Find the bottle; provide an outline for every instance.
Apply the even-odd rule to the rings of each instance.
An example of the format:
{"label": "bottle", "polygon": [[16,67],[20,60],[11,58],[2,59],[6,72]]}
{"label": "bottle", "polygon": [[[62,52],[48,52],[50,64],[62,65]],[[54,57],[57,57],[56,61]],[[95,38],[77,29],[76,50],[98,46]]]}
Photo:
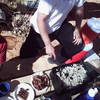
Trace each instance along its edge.
{"label": "bottle", "polygon": [[87,93],[85,93],[81,95],[80,95],[73,100],[96,100],[95,97],[98,92],[98,89],[96,88],[90,88]]}

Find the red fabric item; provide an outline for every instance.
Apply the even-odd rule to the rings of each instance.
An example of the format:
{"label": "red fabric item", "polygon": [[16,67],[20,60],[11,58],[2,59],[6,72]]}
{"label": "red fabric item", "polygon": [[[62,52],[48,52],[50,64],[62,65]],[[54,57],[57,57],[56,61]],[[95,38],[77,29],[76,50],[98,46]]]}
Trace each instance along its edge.
{"label": "red fabric item", "polygon": [[[87,24],[87,23],[81,28],[81,32],[80,30],[83,40],[84,44],[87,44],[93,41],[98,35],[98,34],[92,31]],[[71,57],[73,58],[69,59],[63,63],[68,64],[73,63],[79,61],[84,58],[84,56],[89,52],[87,51],[81,51],[78,53]]]}
{"label": "red fabric item", "polygon": [[81,32],[80,30],[84,43],[87,44],[93,41],[98,35],[98,34],[92,31],[87,24],[87,23],[81,28]]}
{"label": "red fabric item", "polygon": [[64,64],[68,64],[73,63],[79,61],[84,58],[84,56],[89,52],[87,51],[80,51],[80,52],[76,54],[73,56],[72,57],[72,58],[67,60],[67,61],[64,62]]}
{"label": "red fabric item", "polygon": [[0,64],[3,64],[5,62],[6,58],[7,45],[7,43],[5,39],[1,36],[0,37]]}

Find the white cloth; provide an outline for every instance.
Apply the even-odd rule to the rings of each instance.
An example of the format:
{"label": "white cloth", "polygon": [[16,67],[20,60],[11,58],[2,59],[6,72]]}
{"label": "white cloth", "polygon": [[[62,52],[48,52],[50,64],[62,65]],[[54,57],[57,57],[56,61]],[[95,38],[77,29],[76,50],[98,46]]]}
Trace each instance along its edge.
{"label": "white cloth", "polygon": [[87,20],[87,24],[90,28],[91,30],[99,34],[100,34],[100,19],[98,19],[94,17],[91,18]]}
{"label": "white cloth", "polygon": [[91,42],[92,43],[85,44],[83,50],[84,51],[90,51],[93,47],[93,43]]}
{"label": "white cloth", "polygon": [[48,33],[51,33],[55,31],[60,28],[60,27],[70,11],[71,11],[74,6],[80,7],[81,6],[84,4],[85,0],[40,0],[38,7],[38,8],[33,16],[31,17],[30,22],[37,33],[40,33],[38,28],[37,21],[37,16],[38,12],[48,15],[48,19],[46,20],[46,24],[48,31]]}

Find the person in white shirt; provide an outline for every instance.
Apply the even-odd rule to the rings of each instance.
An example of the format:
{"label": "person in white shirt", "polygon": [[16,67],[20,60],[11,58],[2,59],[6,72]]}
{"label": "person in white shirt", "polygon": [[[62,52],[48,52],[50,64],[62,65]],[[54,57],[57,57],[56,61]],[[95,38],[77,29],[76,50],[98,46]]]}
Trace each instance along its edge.
{"label": "person in white shirt", "polygon": [[[59,42],[62,46],[66,54],[65,54],[68,58],[70,57],[81,50],[82,50],[83,46],[82,39],[80,33],[80,29],[81,23],[83,16],[84,8],[83,3],[84,5],[85,0],[40,0],[39,3],[38,7],[36,11],[33,16],[32,16],[30,20],[31,26],[30,32],[25,42],[22,46],[20,52],[20,56],[21,58],[36,57],[40,50],[44,47],[45,47],[46,54],[47,54],[55,59],[56,59],[55,49],[51,43],[51,41],[55,39],[59,41]],[[76,23],[75,27],[73,26],[69,23],[64,21],[69,13],[75,6],[76,8],[75,16],[76,18]]]}

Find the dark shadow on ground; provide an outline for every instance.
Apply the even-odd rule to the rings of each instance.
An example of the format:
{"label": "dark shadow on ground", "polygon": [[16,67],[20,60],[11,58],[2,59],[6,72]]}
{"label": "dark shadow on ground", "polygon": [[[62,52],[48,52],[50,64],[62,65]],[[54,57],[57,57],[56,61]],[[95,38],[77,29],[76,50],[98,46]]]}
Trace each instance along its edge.
{"label": "dark shadow on ground", "polygon": [[88,2],[90,3],[86,2],[84,6],[85,16],[85,18],[96,17],[96,18],[100,18],[100,3],[96,3]]}
{"label": "dark shadow on ground", "polygon": [[[87,1],[84,5],[84,19],[87,19],[93,17],[100,18],[100,3],[88,2]],[[71,20],[75,20],[75,9],[73,9],[70,13],[67,19],[68,20],[73,21]]]}
{"label": "dark shadow on ground", "polygon": [[33,58],[27,59],[20,59],[17,57],[15,58],[14,58],[6,62],[5,63],[2,70],[0,72],[0,79],[1,81],[8,80],[23,76],[32,74],[33,73],[32,68],[32,64],[34,60]]}

